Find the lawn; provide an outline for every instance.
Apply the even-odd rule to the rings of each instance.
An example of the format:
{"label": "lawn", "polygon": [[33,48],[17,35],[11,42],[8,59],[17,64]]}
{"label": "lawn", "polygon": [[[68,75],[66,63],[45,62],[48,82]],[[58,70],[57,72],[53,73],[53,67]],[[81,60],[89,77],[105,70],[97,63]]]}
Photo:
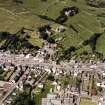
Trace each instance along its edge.
{"label": "lawn", "polygon": [[85,98],[81,98],[81,100],[80,105],[98,105],[94,102],[92,102],[92,100]]}
{"label": "lawn", "polygon": [[42,97],[45,98],[46,98],[48,93],[50,93],[50,89],[55,87],[52,86],[52,82],[50,81],[46,81],[46,84],[45,82],[44,87],[42,91]]}
{"label": "lawn", "polygon": [[52,87],[52,82],[48,80],[47,80],[45,84],[44,85],[43,89],[42,90],[37,87],[36,89],[37,91],[35,93],[35,99],[36,105],[41,105],[42,98],[46,98],[48,93],[50,93],[50,89],[55,87],[53,85]]}
{"label": "lawn", "polygon": [[32,45],[37,46],[39,46],[41,48],[43,44],[44,41],[40,39],[36,38],[30,38],[29,41]]}
{"label": "lawn", "polygon": [[42,97],[40,92],[36,92],[38,93],[35,93],[35,104],[37,105],[41,105],[41,103]]}

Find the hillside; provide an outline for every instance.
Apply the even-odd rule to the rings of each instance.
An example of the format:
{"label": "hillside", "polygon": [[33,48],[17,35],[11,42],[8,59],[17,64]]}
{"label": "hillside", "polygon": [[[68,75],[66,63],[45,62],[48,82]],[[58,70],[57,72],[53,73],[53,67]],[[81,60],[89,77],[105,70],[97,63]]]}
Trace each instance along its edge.
{"label": "hillside", "polygon": [[[66,29],[64,32],[60,33],[54,33],[53,36],[56,39],[62,38],[63,36],[63,40],[58,41],[57,43],[61,44],[63,48],[65,50],[71,47],[71,46],[75,46],[77,48],[76,49],[75,53],[78,55],[85,51],[91,53],[92,51],[92,49],[90,45],[89,44],[85,45],[82,45],[84,41],[88,40],[96,33],[103,33],[97,40],[95,44],[95,50],[100,53],[103,53],[105,57],[105,35],[104,31],[105,25],[105,0],[80,0],[0,0],[0,30],[1,32],[6,31],[11,33],[15,33],[20,29],[23,27],[31,29],[37,29],[37,27],[44,26],[42,25],[48,24],[55,28],[61,25],[52,20],[56,20],[57,17],[59,17],[60,13],[64,8],[71,7],[75,6],[75,7],[79,8],[79,13],[73,16],[68,17],[66,21],[62,24]],[[44,18],[41,17],[45,16],[49,18],[48,19]],[[35,41],[37,41],[33,38],[32,40]],[[39,40],[41,39],[36,39]]]}

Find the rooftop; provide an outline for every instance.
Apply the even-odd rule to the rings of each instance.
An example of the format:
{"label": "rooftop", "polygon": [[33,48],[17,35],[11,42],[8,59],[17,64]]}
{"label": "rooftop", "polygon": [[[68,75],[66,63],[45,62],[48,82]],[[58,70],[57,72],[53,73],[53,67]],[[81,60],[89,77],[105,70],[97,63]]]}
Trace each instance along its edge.
{"label": "rooftop", "polygon": [[42,105],[74,105],[76,103],[78,105],[79,105],[79,98],[75,97],[75,98],[74,100],[73,95],[69,95],[68,97],[60,97],[56,95],[58,94],[49,94],[48,93],[47,98],[43,98],[42,101]]}

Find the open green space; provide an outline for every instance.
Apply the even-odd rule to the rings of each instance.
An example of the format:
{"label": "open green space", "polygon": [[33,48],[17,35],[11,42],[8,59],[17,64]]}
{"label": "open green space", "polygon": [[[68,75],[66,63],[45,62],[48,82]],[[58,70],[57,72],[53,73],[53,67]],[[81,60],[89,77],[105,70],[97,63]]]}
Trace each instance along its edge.
{"label": "open green space", "polygon": [[35,104],[37,105],[41,105],[42,99],[42,98],[46,98],[48,93],[50,93],[50,89],[52,88],[53,90],[54,86],[53,87],[52,82],[48,80],[48,82],[47,80],[42,89],[36,88],[35,95]]}
{"label": "open green space", "polygon": [[[92,6],[87,4],[86,0],[75,0],[77,1],[69,0],[45,0],[47,1],[39,0],[21,0],[22,2],[22,4],[17,4],[15,3],[11,0],[0,0],[0,31],[7,31],[11,33],[16,33],[17,31],[23,27],[31,29],[35,29],[46,24],[55,25],[55,23],[51,21],[46,19],[42,19],[41,16],[46,16],[52,19],[56,19],[59,15],[61,10],[66,7],[70,7],[74,6],[78,7],[80,11],[79,14],[76,15],[72,17],[69,17],[67,21],[64,24],[65,28],[66,26],[66,31],[62,33],[54,33],[54,38],[60,38],[64,37],[64,39],[59,43],[62,43],[63,48],[66,49],[72,46],[78,47],[83,41],[88,39],[95,33],[101,33],[104,31],[105,27],[105,18],[104,13],[105,15],[105,9],[103,5],[102,8],[92,7]],[[97,41],[96,46],[96,51],[100,52],[101,53],[105,53],[105,43],[104,39],[105,35],[104,33]],[[29,42],[33,45],[41,47],[44,41],[38,38],[31,37],[29,40]],[[84,51],[91,52],[91,48],[88,46],[84,46],[84,47],[76,51],[77,54],[80,53]],[[77,33],[71,28],[70,27],[71,24],[78,32],[79,33]],[[95,5],[99,5],[100,3],[98,0],[97,1]],[[100,2],[105,4],[105,0],[103,0]],[[5,42],[0,42],[3,43]]]}
{"label": "open green space", "polygon": [[96,105],[96,103],[94,102],[92,102],[92,100],[85,98],[81,98],[80,105]]}

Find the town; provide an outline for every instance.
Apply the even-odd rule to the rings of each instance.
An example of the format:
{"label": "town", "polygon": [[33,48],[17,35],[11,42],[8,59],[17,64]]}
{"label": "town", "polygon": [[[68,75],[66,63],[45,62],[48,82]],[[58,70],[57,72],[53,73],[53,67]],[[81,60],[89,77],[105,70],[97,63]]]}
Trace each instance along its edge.
{"label": "town", "polygon": [[105,0],[0,0],[0,105],[105,105],[105,42]]}
{"label": "town", "polygon": [[0,80],[1,78],[0,85],[0,92],[1,96],[0,105],[10,105],[13,99],[18,93],[20,91],[24,91],[24,86],[26,85],[30,85],[36,94],[40,93],[44,89],[46,85],[50,85],[47,88],[49,87],[48,92],[42,93],[45,94],[40,101],[41,105],[57,105],[55,104],[62,105],[62,104],[69,105],[80,105],[81,98],[84,97],[90,99],[93,103],[97,103],[97,105],[103,105],[105,104],[104,100],[105,94],[104,95],[105,83],[104,79],[105,77],[105,62],[98,62],[92,61],[85,63],[81,61],[70,60],[70,62],[63,62],[60,64],[56,64],[56,62],[52,61],[49,62],[49,63],[44,60],[44,56],[41,57],[41,54],[45,56],[43,49],[42,47],[42,49],[38,51],[37,55],[35,57],[30,54],[25,55],[23,54],[12,54],[9,52],[0,52],[0,70],[1,68],[0,75]]}

